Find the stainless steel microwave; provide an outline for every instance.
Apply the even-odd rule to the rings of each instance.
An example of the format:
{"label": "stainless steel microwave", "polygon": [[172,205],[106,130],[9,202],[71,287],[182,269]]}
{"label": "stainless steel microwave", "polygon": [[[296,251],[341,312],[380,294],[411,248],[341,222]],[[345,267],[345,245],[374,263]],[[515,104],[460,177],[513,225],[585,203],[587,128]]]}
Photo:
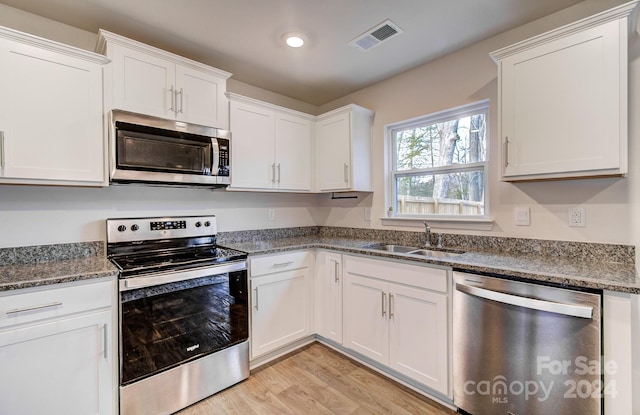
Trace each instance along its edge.
{"label": "stainless steel microwave", "polygon": [[110,182],[115,183],[144,183],[162,185],[224,187],[230,184],[230,153],[231,135],[229,131],[118,110],[113,110],[110,114]]}

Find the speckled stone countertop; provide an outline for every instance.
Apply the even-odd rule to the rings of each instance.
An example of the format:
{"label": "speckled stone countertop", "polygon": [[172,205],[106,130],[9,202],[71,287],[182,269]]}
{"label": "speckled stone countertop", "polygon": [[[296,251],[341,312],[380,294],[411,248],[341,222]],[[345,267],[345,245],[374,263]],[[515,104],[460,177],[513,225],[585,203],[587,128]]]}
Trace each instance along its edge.
{"label": "speckled stone countertop", "polygon": [[[236,239],[223,237],[219,243],[234,249],[245,251],[251,255],[270,254],[302,249],[321,248],[356,254],[452,267],[456,271],[479,273],[529,281],[538,281],[570,287],[577,287],[635,293],[640,293],[640,281],[633,260],[635,253],[634,247],[600,244],[527,240],[508,238],[497,238],[502,240],[486,242],[493,245],[497,251],[475,251],[466,246],[455,246],[466,252],[450,258],[439,258],[390,253],[370,248],[377,243],[389,243],[413,246],[420,246],[419,240],[399,240],[391,235],[377,235],[378,239],[370,239],[371,234],[364,238],[354,238],[344,232],[338,234],[334,231],[326,232],[321,229],[319,233],[311,233],[291,236],[283,235],[272,237],[268,234],[256,235],[253,240]],[[476,246],[487,247],[475,241],[470,241]],[[449,242],[453,241],[455,237],[449,236]],[[462,241],[457,241],[462,245],[467,245]],[[454,248],[453,244],[444,246]]]}
{"label": "speckled stone countertop", "polygon": [[83,280],[117,276],[118,271],[107,259],[104,253],[104,242],[87,242],[83,243],[43,245],[29,247],[7,248],[0,249],[0,291],[6,291]]}
{"label": "speckled stone countertop", "polygon": [[[350,228],[312,227],[293,228],[218,233],[218,244],[246,252],[252,255],[269,254],[303,249],[322,248],[348,253],[450,267],[457,271],[473,272],[531,281],[539,281],[567,286],[609,290],[640,294],[640,281],[634,262],[636,249],[630,246],[603,244],[535,240],[512,238],[443,234],[443,243],[445,247],[465,252],[449,259],[390,253],[372,249],[376,243],[385,243],[420,247],[424,242],[424,233]],[[0,291],[5,291],[88,279],[117,276],[117,270],[106,258],[104,251],[104,242],[87,242],[74,244],[62,244],[0,249]],[[434,247],[437,236],[433,233],[431,242]]]}

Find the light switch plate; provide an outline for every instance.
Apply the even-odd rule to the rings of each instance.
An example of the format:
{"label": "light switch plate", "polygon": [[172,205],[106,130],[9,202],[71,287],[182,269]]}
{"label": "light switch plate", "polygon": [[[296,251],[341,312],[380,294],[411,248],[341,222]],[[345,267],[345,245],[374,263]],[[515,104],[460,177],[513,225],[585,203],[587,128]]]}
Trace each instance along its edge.
{"label": "light switch plate", "polygon": [[528,206],[524,207],[520,206],[522,207],[516,207],[514,211],[514,215],[515,223],[516,226],[530,226],[530,209]]}
{"label": "light switch plate", "polygon": [[367,221],[371,221],[371,208],[369,207],[365,207],[364,210],[364,220]]}

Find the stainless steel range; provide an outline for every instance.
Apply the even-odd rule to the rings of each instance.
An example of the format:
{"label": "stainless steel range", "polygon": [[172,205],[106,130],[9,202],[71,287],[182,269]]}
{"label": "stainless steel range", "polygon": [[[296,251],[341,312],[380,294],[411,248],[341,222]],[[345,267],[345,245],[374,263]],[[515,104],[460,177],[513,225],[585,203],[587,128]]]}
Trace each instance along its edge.
{"label": "stainless steel range", "polygon": [[119,292],[120,302],[119,316],[120,320],[119,346],[120,355],[120,413],[124,415],[171,414],[244,379],[249,375],[247,271],[247,253],[218,246],[216,242],[217,229],[215,216],[107,219],[107,256],[120,270]]}

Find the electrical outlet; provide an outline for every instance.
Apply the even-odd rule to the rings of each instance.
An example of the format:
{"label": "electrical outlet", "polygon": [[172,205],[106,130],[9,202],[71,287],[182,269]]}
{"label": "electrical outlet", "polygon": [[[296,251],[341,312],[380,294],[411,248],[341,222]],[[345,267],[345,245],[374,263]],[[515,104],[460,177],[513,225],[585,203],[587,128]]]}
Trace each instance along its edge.
{"label": "electrical outlet", "polygon": [[569,226],[574,227],[586,227],[586,213],[585,208],[581,207],[574,207],[569,209],[569,214],[568,218],[569,222]]}
{"label": "electrical outlet", "polygon": [[271,221],[275,221],[275,210],[273,209],[268,209],[268,220]]}
{"label": "electrical outlet", "polygon": [[514,211],[514,215],[515,223],[516,226],[530,226],[530,208],[528,207],[516,207]]}

